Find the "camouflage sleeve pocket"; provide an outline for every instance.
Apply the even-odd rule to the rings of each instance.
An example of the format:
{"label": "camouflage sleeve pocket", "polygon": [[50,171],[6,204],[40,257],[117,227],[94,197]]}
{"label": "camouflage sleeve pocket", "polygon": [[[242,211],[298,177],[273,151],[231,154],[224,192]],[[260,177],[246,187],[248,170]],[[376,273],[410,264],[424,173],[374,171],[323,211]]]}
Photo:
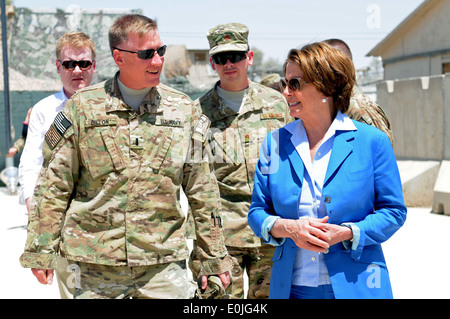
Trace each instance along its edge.
{"label": "camouflage sleeve pocket", "polygon": [[72,123],[70,122],[62,112],[61,112],[56,115],[53,123],[48,130],[45,135],[42,153],[44,157],[44,163],[48,163],[51,158],[53,153],[57,151],[59,147],[63,144],[65,140],[69,138],[74,132]]}
{"label": "camouflage sleeve pocket", "polygon": [[56,116],[52,124],[48,130],[45,135],[45,141],[52,151],[54,149],[65,135],[65,134],[68,130],[68,129],[72,127],[72,124],[63,113],[64,112],[59,112]]}

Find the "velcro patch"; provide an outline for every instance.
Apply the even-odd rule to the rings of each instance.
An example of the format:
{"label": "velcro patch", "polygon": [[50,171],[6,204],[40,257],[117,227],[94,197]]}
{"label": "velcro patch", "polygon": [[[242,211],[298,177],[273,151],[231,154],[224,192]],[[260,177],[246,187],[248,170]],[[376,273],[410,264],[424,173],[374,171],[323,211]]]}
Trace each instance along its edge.
{"label": "velcro patch", "polygon": [[85,120],[85,127],[89,127],[106,126],[112,126],[117,125],[117,121],[118,122],[116,118],[104,117],[100,117],[93,119],[89,119]]}
{"label": "velcro patch", "polygon": [[45,139],[47,143],[50,147],[52,149],[54,149],[64,134],[67,130],[72,124],[64,115],[61,111],[56,116],[54,121],[45,135]]}
{"label": "velcro patch", "polygon": [[265,119],[280,118],[284,118],[284,114],[282,113],[274,113],[270,112],[272,113],[262,113],[261,115],[261,119]]}
{"label": "velcro patch", "polygon": [[206,139],[208,130],[211,123],[208,117],[203,114],[201,116],[194,129],[194,139],[204,142]]}
{"label": "velcro patch", "polygon": [[183,123],[181,120],[173,119],[165,119],[165,118],[161,116],[157,116],[156,119],[156,125],[172,126],[175,127],[183,127]]}
{"label": "velcro patch", "polygon": [[65,116],[62,112],[59,112],[56,116],[54,122],[55,123],[53,123],[57,130],[61,135],[62,136],[72,124]]}
{"label": "velcro patch", "polygon": [[49,129],[45,135],[45,139],[47,143],[50,147],[52,150],[56,146],[61,138],[61,136],[56,129],[54,125],[51,125]]}

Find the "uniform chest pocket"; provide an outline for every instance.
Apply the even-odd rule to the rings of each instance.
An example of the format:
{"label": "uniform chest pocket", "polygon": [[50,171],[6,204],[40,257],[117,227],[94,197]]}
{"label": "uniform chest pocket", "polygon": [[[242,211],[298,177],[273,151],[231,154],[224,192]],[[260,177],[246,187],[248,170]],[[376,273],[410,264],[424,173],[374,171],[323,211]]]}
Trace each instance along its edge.
{"label": "uniform chest pocket", "polygon": [[244,147],[245,156],[247,160],[247,162],[251,163],[256,164],[259,158],[259,151],[263,141],[264,141],[265,135],[255,134],[246,134],[245,136]]}
{"label": "uniform chest pocket", "polygon": [[97,179],[113,171],[119,171],[125,168],[125,164],[121,152],[112,135],[111,131],[107,130],[102,130],[89,136],[85,142],[80,146],[82,150],[81,154],[86,167],[89,171],[93,179]]}
{"label": "uniform chest pocket", "polygon": [[286,121],[283,114],[281,113],[270,113],[269,115],[265,113],[264,113],[262,114],[261,115],[261,127],[264,127],[267,132],[271,132],[278,129],[282,127],[286,124]]}
{"label": "uniform chest pocket", "polygon": [[211,142],[212,144],[213,152],[215,159],[218,163],[230,163],[238,165],[244,162],[245,160],[241,143],[240,142],[239,133],[237,129],[230,129],[222,131],[213,132]]}
{"label": "uniform chest pocket", "polygon": [[145,148],[143,156],[146,156],[148,160],[148,166],[154,170],[159,170],[164,162],[171,147],[175,128],[162,126],[154,126],[150,131],[149,135],[146,139]]}

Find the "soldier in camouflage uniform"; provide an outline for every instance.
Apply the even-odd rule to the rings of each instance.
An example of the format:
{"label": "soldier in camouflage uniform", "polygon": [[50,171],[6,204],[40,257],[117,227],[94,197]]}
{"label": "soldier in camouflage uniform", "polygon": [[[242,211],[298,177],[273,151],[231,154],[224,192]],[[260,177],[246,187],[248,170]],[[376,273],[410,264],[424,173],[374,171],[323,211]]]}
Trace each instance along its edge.
{"label": "soldier in camouflage uniform", "polygon": [[272,73],[265,76],[265,77],[261,79],[260,84],[267,86],[280,92],[281,93],[282,93],[280,87],[280,81],[281,77],[279,74],[275,73]]}
{"label": "soldier in camouflage uniform", "polygon": [[391,129],[389,120],[387,116],[381,107],[367,96],[355,85],[353,91],[352,96],[350,102],[349,109],[346,113],[349,117],[360,122],[368,124],[376,127],[386,133],[390,140],[392,145],[394,145],[394,141],[393,134]]}
{"label": "soldier in camouflage uniform", "polygon": [[[290,121],[288,106],[284,98],[279,92],[249,80],[247,74],[247,67],[253,63],[253,52],[248,49],[248,28],[243,24],[233,23],[214,27],[206,34],[210,45],[211,65],[218,74],[220,79],[211,90],[196,101],[206,116],[212,120],[207,138],[214,164],[214,171],[219,184],[221,199],[223,220],[216,221],[225,227],[225,241],[229,254],[236,258],[232,273],[231,298],[244,298],[244,271],[247,270],[249,286],[248,298],[268,298],[271,268],[272,264],[273,247],[262,243],[248,225],[247,216],[251,201],[255,168],[258,159],[260,145],[267,133],[282,127]],[[195,278],[198,274],[198,256],[194,247],[190,262],[190,266]]]}
{"label": "soldier in camouflage uniform", "polygon": [[24,148],[28,131],[28,125],[32,109],[32,107],[30,107],[27,112],[26,116],[23,122],[22,131],[21,137],[17,139],[14,144],[9,150],[9,152],[8,156],[13,156],[21,152]]}
{"label": "soldier in camouflage uniform", "polygon": [[224,244],[223,228],[211,221],[221,218],[218,186],[208,159],[194,155],[195,148],[204,138],[209,120],[200,113],[188,96],[159,83],[165,49],[159,37],[156,22],[141,15],[126,15],[116,20],[110,30],[110,44],[113,57],[120,71],[110,80],[78,91],[68,102],[63,111],[58,114],[46,135],[43,152],[45,160],[36,187],[29,216],[28,232],[25,250],[20,259],[22,266],[40,270],[37,276],[45,280],[54,270],[57,253],[78,264],[74,269],[75,298],[192,298],[197,288],[187,275],[186,261],[189,255],[185,237],[185,218],[179,201],[181,186],[187,196],[194,219],[198,244],[197,252],[201,263],[200,269],[205,289],[208,275],[218,274],[225,288],[229,283],[229,271],[232,265]]}
{"label": "soldier in camouflage uniform", "polygon": [[[357,121],[374,126],[386,133],[390,140],[393,146],[394,141],[389,119],[381,107],[367,96],[355,85],[353,91],[348,111],[346,113],[349,117]],[[326,43],[343,52],[352,60],[352,54],[348,45],[342,39],[330,39],[323,41]]]}

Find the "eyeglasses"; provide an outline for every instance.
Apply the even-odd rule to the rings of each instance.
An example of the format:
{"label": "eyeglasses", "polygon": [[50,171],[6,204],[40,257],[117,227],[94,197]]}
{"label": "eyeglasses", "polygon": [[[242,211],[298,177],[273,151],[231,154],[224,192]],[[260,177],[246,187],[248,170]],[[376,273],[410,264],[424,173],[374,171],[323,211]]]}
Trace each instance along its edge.
{"label": "eyeglasses", "polygon": [[118,47],[113,47],[113,49],[130,53],[134,53],[137,54],[139,59],[147,60],[148,59],[152,59],[156,51],[160,57],[164,56],[167,47],[168,46],[164,45],[159,48],[155,50],[156,49],[151,49],[135,51],[131,51],[123,49],[117,48]]}
{"label": "eyeglasses", "polygon": [[212,59],[214,63],[220,65],[224,65],[226,64],[228,60],[232,63],[237,63],[245,59],[246,59],[247,55],[246,52],[238,51],[230,51],[226,52],[218,53],[212,56]]}
{"label": "eyeglasses", "polygon": [[61,60],[58,60],[62,66],[66,69],[70,71],[73,71],[76,67],[77,65],[83,71],[85,71],[90,70],[92,65],[95,60],[94,61],[84,60],[77,61],[73,60],[70,60],[62,62]]}
{"label": "eyeglasses", "polygon": [[303,79],[301,78],[293,78],[287,81],[286,79],[280,79],[280,81],[279,83],[281,91],[284,91],[286,87],[287,86],[288,86],[290,90],[294,91],[301,90],[303,86],[310,82],[304,81],[300,81]]}

